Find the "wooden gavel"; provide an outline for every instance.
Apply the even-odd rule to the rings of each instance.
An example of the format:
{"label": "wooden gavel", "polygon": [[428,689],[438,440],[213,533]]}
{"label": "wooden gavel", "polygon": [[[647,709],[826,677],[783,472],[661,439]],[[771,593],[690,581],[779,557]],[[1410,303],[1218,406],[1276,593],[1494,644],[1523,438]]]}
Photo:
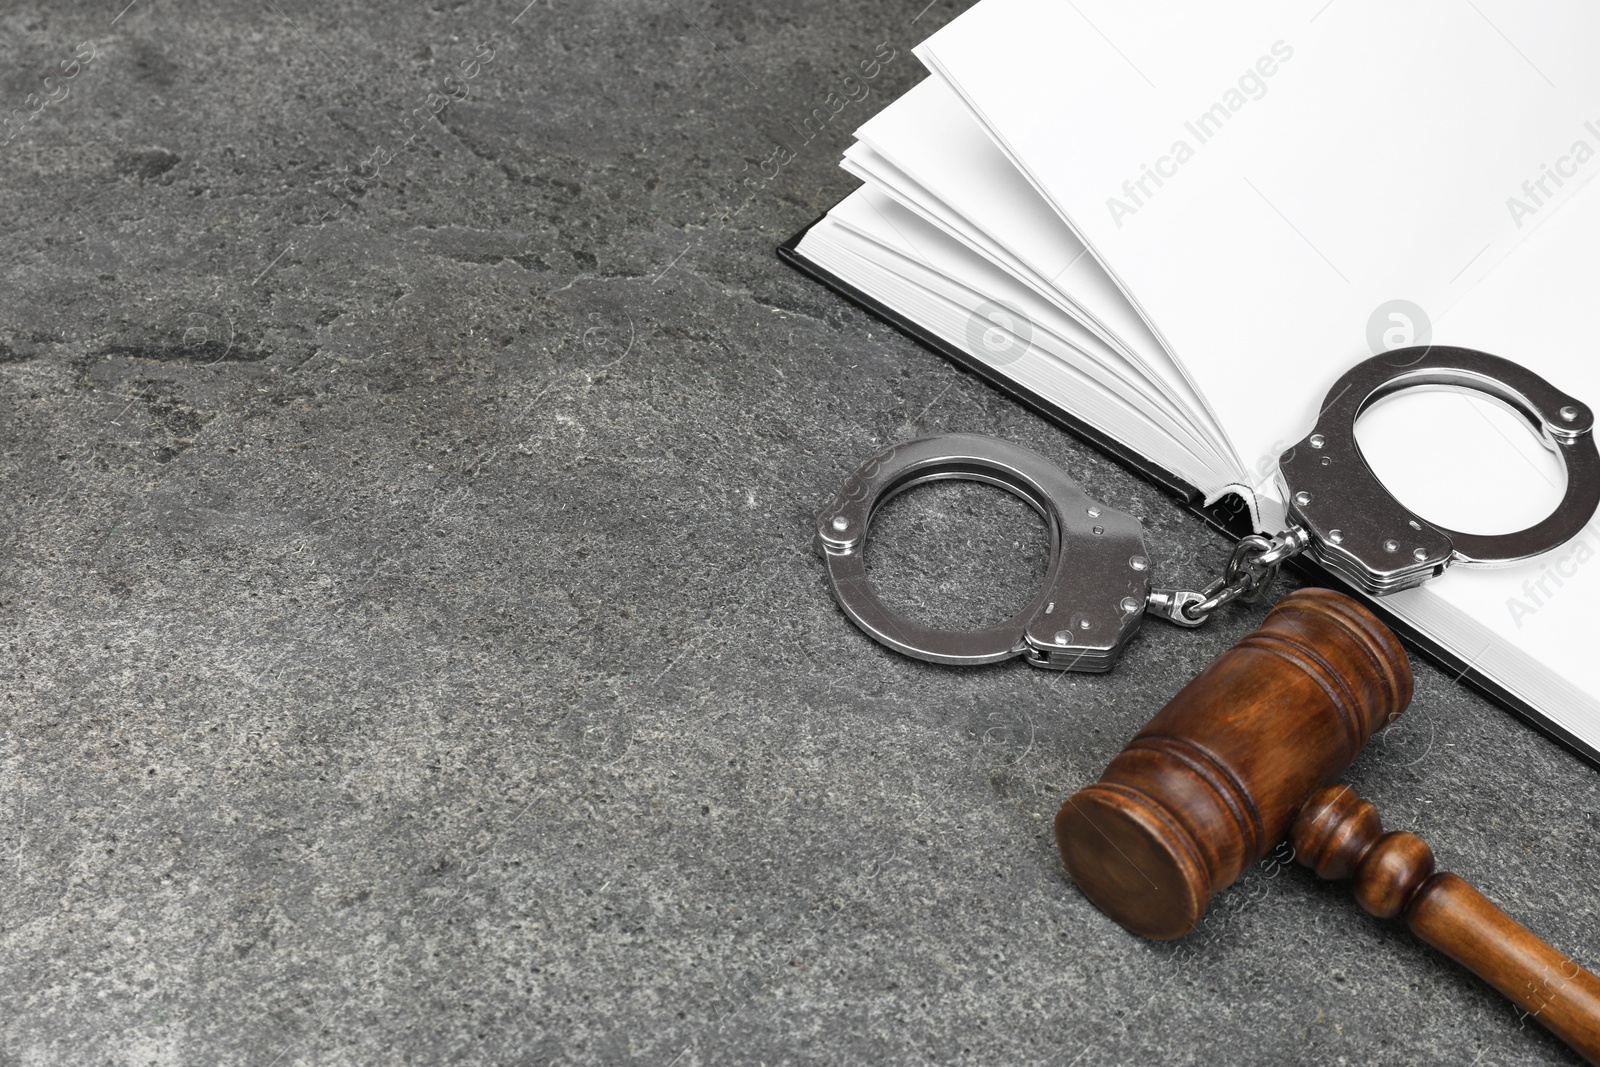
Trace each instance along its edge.
{"label": "wooden gavel", "polygon": [[1376,809],[1345,786],[1332,784],[1349,766],[1374,731],[1403,712],[1414,691],[1409,661],[1395,636],[1355,600],[1330,590],[1303,589],[1284,597],[1263,623],[1183,688],[1110,763],[1100,780],[1067,799],[1054,820],[1058,844],[1072,879],[1096,907],[1130,931],[1153,939],[1176,939],[1196,928],[1213,894],[1229,885],[1288,834],[1298,861],[1328,879],[1354,878],[1354,893],[1366,911],[1383,918],[1402,916],[1415,934],[1488,982],[1593,1063],[1600,1064],[1600,979],[1524,928],[1455,874],[1436,872],[1430,847],[1413,833],[1383,832]]}

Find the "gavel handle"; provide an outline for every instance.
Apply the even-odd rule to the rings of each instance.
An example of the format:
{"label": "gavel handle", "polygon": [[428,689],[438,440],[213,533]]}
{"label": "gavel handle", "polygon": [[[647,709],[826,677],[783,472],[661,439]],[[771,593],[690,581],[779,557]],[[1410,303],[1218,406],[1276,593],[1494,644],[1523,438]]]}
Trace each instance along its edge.
{"label": "gavel handle", "polygon": [[1514,920],[1462,878],[1450,873],[1437,873],[1427,880],[1405,907],[1404,919],[1415,934],[1488,982],[1585,1057],[1591,1063],[1600,1063],[1600,979]]}
{"label": "gavel handle", "polygon": [[1436,873],[1431,849],[1421,838],[1407,832],[1383,832],[1376,809],[1345,786],[1333,785],[1318,791],[1304,804],[1289,835],[1298,861],[1330,879],[1354,878],[1354,893],[1366,911],[1383,918],[1402,916],[1415,934],[1489,983],[1593,1064],[1600,1064],[1600,978],[1523,927],[1464,880],[1451,873]]}

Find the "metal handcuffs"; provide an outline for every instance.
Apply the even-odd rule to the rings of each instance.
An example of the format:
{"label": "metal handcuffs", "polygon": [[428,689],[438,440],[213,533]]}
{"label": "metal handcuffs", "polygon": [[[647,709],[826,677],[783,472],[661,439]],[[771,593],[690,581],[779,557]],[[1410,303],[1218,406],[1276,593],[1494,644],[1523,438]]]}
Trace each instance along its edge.
{"label": "metal handcuffs", "polygon": [[[1223,603],[1260,598],[1283,562],[1302,551],[1359,590],[1380,596],[1418,585],[1455,564],[1490,567],[1527,559],[1565,543],[1587,524],[1600,504],[1600,470],[1592,409],[1510,360],[1468,349],[1430,346],[1397,350],[1362,361],[1333,384],[1311,433],[1279,457],[1289,496],[1289,529],[1271,538],[1251,534],[1237,545],[1223,575],[1204,590],[1153,588],[1139,519],[1094,501],[1058,467],[1026,448],[990,437],[962,434],[931,436],[895,446],[863,463],[819,516],[816,536],[835,598],[845,613],[872,638],[907,655],[938,663],[975,666],[1019,655],[1038,667],[1089,672],[1110,670],[1148,612],[1183,626],[1200,626]],[[1565,463],[1568,487],[1554,512],[1525,530],[1497,535],[1470,534],[1429,523],[1400,503],[1374,475],[1360,452],[1354,430],[1358,417],[1376,400],[1404,389],[1441,385],[1465,387],[1490,395],[1520,413]],[[924,626],[899,616],[880,600],[866,579],[863,552],[873,518],[880,506],[913,486],[944,479],[979,481],[1008,490],[1032,506],[1046,523],[1051,554],[1043,587],[1026,607],[1004,623],[976,631],[953,631]]]}

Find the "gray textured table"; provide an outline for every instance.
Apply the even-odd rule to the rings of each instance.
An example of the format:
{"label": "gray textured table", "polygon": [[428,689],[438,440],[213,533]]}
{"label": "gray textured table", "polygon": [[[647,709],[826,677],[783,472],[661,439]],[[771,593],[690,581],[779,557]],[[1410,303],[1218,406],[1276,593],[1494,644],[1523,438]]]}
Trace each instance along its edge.
{"label": "gray textured table", "polygon": [[[1263,608],[1237,612],[1200,634],[1149,625],[1115,675],[1065,678],[1014,665],[962,672],[897,658],[854,632],[831,603],[809,543],[811,515],[857,460],[892,441],[944,429],[1003,434],[1060,461],[1101,499],[1143,517],[1160,574],[1209,575],[1225,544],[1143,482],[780,265],[772,248],[852,186],[835,164],[855,125],[921,77],[909,48],[955,13],[951,4],[570,3],[86,0],[21,0],[0,13],[0,95],[12,114],[0,154],[3,732],[0,736],[0,1063],[1039,1063],[1565,1063],[1571,1056],[1484,987],[1297,867],[1247,876],[1185,944],[1144,944],[1099,917],[1062,877],[1048,819],[1191,674],[1259,621]],[[1386,815],[1558,946],[1600,963],[1595,771],[1424,665],[1409,730],[1374,741],[1352,778]],[[929,619],[971,623],[1022,602],[1040,571],[1042,530],[1021,506],[986,488],[942,487],[904,497],[885,515],[872,563],[888,597]],[[860,64],[893,53],[865,83]]]}

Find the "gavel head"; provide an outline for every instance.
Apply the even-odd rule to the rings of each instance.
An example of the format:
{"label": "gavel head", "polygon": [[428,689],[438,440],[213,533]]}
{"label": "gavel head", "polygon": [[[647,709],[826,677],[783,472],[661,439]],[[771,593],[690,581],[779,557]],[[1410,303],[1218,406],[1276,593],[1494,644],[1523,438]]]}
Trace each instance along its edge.
{"label": "gavel head", "polygon": [[1408,660],[1396,637],[1357,601],[1331,590],[1303,589],[1284,597],[1262,624],[1183,688],[1110,763],[1100,780],[1067,799],[1055,821],[1057,841],[1071,877],[1092,903],[1131,932],[1157,939],[1179,938],[1197,926],[1213,893],[1229,885],[1285,836],[1298,810],[1311,793],[1343,774],[1375,730],[1396,718],[1409,702],[1414,686]]}

